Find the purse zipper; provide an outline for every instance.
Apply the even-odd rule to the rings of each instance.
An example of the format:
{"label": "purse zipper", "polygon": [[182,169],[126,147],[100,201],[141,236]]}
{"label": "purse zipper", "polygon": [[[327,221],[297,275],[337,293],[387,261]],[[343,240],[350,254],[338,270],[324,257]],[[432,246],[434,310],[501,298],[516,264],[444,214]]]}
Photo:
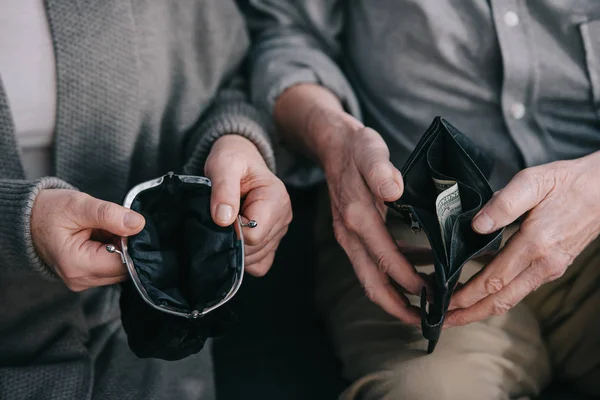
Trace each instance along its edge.
{"label": "purse zipper", "polygon": [[420,232],[421,228],[419,223],[413,212],[409,206],[403,205],[399,205],[400,209],[408,213],[409,218],[411,223],[410,226],[411,231],[416,234]]}

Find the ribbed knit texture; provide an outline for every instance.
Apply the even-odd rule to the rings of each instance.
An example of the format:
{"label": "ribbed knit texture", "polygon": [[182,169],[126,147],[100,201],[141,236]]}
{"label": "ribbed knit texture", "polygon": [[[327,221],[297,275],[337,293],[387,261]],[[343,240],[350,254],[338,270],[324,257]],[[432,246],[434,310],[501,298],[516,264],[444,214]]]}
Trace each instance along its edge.
{"label": "ribbed knit texture", "polygon": [[263,139],[268,136],[265,130],[269,125],[270,119],[247,102],[245,93],[246,88],[242,79],[238,77],[225,88],[221,90],[209,112],[210,117],[205,119],[197,130],[204,133],[196,137],[196,141],[189,147],[194,151],[184,169],[184,173],[197,174],[202,174],[205,161],[215,140],[224,135],[233,133],[244,136],[255,144],[270,169],[274,171],[276,167],[273,149],[269,141]]}
{"label": "ribbed knit texture", "polygon": [[[9,108],[5,91],[2,84],[1,75],[0,77],[0,170],[3,174],[0,178],[6,178],[19,179],[23,177],[24,173],[17,149],[16,138],[14,132],[14,125]],[[3,215],[0,212],[0,217]]]}
{"label": "ribbed knit texture", "polygon": [[179,0],[175,2],[143,2],[127,0],[45,0],[53,40],[57,69],[57,116],[54,147],[54,176],[34,181],[25,181],[7,99],[0,80],[0,339],[0,399],[42,398],[47,399],[212,399],[214,395],[209,352],[174,363],[136,359],[129,350],[118,317],[118,291],[116,287],[100,288],[79,293],[70,292],[54,275],[38,256],[31,238],[31,211],[39,190],[57,188],[77,189],[103,199],[120,203],[129,188],[138,183],[169,171],[203,174],[205,160],[215,139],[226,134],[240,134],[254,142],[270,168],[274,168],[274,159],[264,117],[248,103],[244,80],[236,73],[244,58],[249,42],[243,21],[233,0]]}
{"label": "ribbed knit texture", "polygon": [[30,268],[48,278],[56,278],[56,274],[38,256],[32,240],[30,221],[32,208],[36,197],[40,190],[47,189],[75,189],[70,185],[57,178],[50,177],[32,181],[12,180],[0,179],[0,214],[2,218],[0,225],[0,261],[9,268]]}

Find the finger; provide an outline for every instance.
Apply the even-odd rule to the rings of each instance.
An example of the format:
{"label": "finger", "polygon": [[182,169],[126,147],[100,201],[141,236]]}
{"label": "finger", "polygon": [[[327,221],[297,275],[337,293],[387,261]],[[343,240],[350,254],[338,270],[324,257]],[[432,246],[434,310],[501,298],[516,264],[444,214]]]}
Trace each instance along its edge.
{"label": "finger", "polygon": [[266,275],[272,266],[274,261],[275,253],[276,252],[272,251],[259,261],[246,268],[247,272],[256,277],[262,277]]}
{"label": "finger", "polygon": [[245,258],[245,264],[246,268],[251,274],[255,275],[253,272],[253,266],[261,261],[271,253],[275,253],[278,243],[279,242],[273,241],[259,251],[254,253],[253,255],[247,256]]}
{"label": "finger", "polygon": [[89,289],[94,287],[98,287],[111,285],[125,281],[129,275],[125,274],[120,276],[107,278],[99,278],[83,276],[79,278],[71,280],[66,280],[64,281],[66,285],[69,289],[73,291],[78,292]]}
{"label": "finger", "polygon": [[277,232],[283,227],[287,227],[292,219],[292,213],[290,199],[283,183],[273,176],[266,185],[258,187],[249,191],[244,201],[242,208],[242,213],[245,218],[257,221],[258,225],[254,228],[244,230],[244,238],[247,245],[255,246],[266,241],[270,234]]}
{"label": "finger", "polygon": [[369,128],[364,128],[360,132],[363,137],[362,141],[356,148],[354,159],[357,168],[373,194],[383,201],[395,201],[401,197],[403,189],[403,181],[400,173],[389,160],[390,157],[388,147],[378,133]]}
{"label": "finger", "polygon": [[55,269],[65,283],[71,290],[78,291],[84,290],[91,287],[102,286],[120,282],[126,279],[128,275],[127,270],[121,259],[120,255],[110,253],[106,251],[106,244],[90,240],[84,240],[77,246],[77,240],[73,243],[78,248],[73,248],[68,251],[75,256],[69,262],[69,266],[66,268]]}
{"label": "finger", "polygon": [[518,173],[508,184],[505,188],[495,193],[493,197],[480,211],[473,220],[472,226],[475,231],[482,234],[493,232],[512,223],[525,213],[539,204],[552,189],[553,185],[553,181],[549,178],[550,174],[547,168],[541,167],[537,167],[524,170]]}
{"label": "finger", "polygon": [[241,193],[240,188],[244,172],[244,167],[242,162],[238,160],[216,154],[208,159],[206,168],[207,176],[211,181],[212,185],[211,198],[211,214],[215,223],[220,226],[230,226],[235,220],[239,213]]}
{"label": "finger", "polygon": [[103,201],[82,193],[77,193],[75,198],[71,205],[74,222],[83,229],[87,229],[94,228],[103,230],[119,236],[130,236],[139,233],[144,226],[145,222],[144,218],[136,212],[111,202]]}
{"label": "finger", "polygon": [[274,242],[276,246],[279,242],[288,231],[288,225],[282,227],[279,231],[275,233],[271,232],[267,238],[262,242],[257,245],[252,246],[250,245],[245,245],[245,254],[247,260],[248,257],[263,251],[266,248],[271,246]]}
{"label": "finger", "polygon": [[121,276],[128,273],[126,267],[119,253],[109,253],[106,249],[106,244],[104,243],[89,240],[82,243],[80,249],[76,252],[77,256],[76,260],[73,264],[77,264],[79,270],[92,277],[97,278],[109,278]]}
{"label": "finger", "polygon": [[517,232],[510,238],[505,246],[495,259],[476,274],[460,289],[456,291],[451,300],[450,309],[459,308],[467,308],[482,300],[483,298],[496,293],[503,289],[525,269],[530,265],[531,261],[530,246],[528,241],[521,232]]}
{"label": "finger", "polygon": [[446,319],[448,325],[453,326],[460,326],[475,322],[481,321],[491,316],[496,316],[503,315],[516,305],[531,292],[537,289],[540,285],[544,283],[544,273],[541,266],[537,266],[525,269],[522,273],[503,289],[496,293],[487,297],[481,301],[468,308],[450,311]]}
{"label": "finger", "polygon": [[409,292],[413,294],[418,294],[426,283],[416,271],[413,266],[399,250],[395,242],[389,233],[378,213],[374,207],[364,207],[361,212],[361,216],[350,216],[349,221],[360,221],[360,225],[356,225],[351,227],[361,241],[377,267],[381,272],[389,276]]}
{"label": "finger", "polygon": [[411,306],[407,298],[399,293],[390,283],[388,277],[383,273],[378,270],[375,264],[364,249],[358,238],[348,232],[337,236],[342,238],[343,246],[356,272],[357,277],[361,283],[366,296],[374,303],[376,304],[389,314],[408,324],[416,325],[420,324],[420,319],[418,308]]}

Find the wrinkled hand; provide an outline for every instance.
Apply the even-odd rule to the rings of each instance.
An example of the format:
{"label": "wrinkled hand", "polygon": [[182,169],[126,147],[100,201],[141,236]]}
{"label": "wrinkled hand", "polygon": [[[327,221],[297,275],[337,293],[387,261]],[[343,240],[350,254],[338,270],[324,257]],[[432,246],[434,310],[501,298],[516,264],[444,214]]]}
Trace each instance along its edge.
{"label": "wrinkled hand", "polygon": [[454,295],[451,305],[454,310],[449,313],[447,320],[448,325],[462,325],[482,320],[490,316],[504,314],[530,293],[543,284],[561,277],[575,258],[600,232],[600,174],[600,153],[595,153],[580,159],[556,162],[523,170],[503,189],[496,193],[473,220],[473,229],[480,233],[492,232],[510,224],[522,215],[528,212],[519,229],[510,239],[496,258]]}
{"label": "wrinkled hand", "polygon": [[[215,223],[221,226],[230,226],[240,214],[248,220],[255,220],[259,224],[254,228],[243,228],[245,244],[245,269],[254,276],[264,276],[272,265],[276,250],[292,219],[292,212],[289,196],[284,185],[268,168],[259,152],[252,142],[240,135],[225,135],[214,143],[205,165],[205,174],[212,182],[211,212]],[[240,213],[240,198],[244,199]]]}
{"label": "wrinkled hand", "polygon": [[394,201],[401,197],[403,189],[403,181],[400,173],[389,160],[389,150],[380,135],[372,129],[363,127],[359,122],[346,114],[316,116],[310,128],[330,137],[320,158],[326,174],[333,216],[333,225],[336,238],[347,254],[362,285],[368,298],[392,315],[407,323],[416,324],[420,323],[419,311],[411,306],[407,298],[390,283],[390,278],[410,293],[419,293],[425,282],[402,254],[385,226],[385,201]]}
{"label": "wrinkled hand", "polygon": [[108,253],[105,248],[106,243],[114,243],[118,236],[131,236],[142,230],[145,222],[142,216],[119,205],[94,198],[78,191],[59,189],[47,189],[41,191],[36,198],[31,214],[31,233],[34,245],[41,259],[50,266],[71,290],[81,291],[91,287],[109,285],[127,279],[127,271],[120,258]]}

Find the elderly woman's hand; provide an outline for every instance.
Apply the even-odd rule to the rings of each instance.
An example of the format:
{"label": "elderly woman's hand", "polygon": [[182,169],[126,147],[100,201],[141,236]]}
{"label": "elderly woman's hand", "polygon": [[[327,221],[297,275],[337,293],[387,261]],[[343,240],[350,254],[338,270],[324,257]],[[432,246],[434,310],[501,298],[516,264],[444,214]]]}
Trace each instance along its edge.
{"label": "elderly woman's hand", "polygon": [[292,215],[290,200],[284,184],[270,171],[258,150],[250,140],[238,135],[225,135],[217,140],[214,144],[205,165],[205,174],[212,182],[211,212],[214,220],[219,226],[227,226],[233,223],[239,214],[248,220],[254,220],[259,223],[254,229],[244,228],[246,270],[253,275],[261,276],[267,273],[273,262],[276,250],[280,241],[287,231]]}
{"label": "elderly woman's hand", "polygon": [[47,189],[41,191],[36,198],[31,214],[31,233],[34,245],[41,259],[52,268],[71,290],[80,291],[92,287],[107,285],[122,281],[127,278],[127,271],[120,258],[107,252],[105,246],[119,236],[131,236],[142,230],[145,222],[143,217],[137,213],[119,205],[94,198],[84,193],[73,190],[55,189]]}

